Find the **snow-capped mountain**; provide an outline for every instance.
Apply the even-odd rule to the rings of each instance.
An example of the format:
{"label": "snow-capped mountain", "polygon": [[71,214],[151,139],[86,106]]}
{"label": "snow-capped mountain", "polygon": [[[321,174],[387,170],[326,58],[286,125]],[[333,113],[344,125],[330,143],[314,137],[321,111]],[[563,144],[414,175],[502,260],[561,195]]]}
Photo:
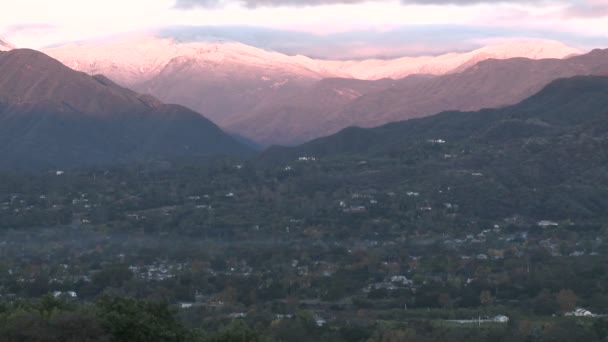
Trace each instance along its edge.
{"label": "snow-capped mountain", "polygon": [[452,53],[435,56],[407,57],[385,60],[341,61],[323,61],[322,63],[335,72],[345,73],[354,78],[373,80],[385,78],[399,79],[414,74],[440,75],[463,70],[481,61],[488,59],[506,59],[518,57],[522,57],[531,59],[562,58],[582,53],[582,51],[559,42],[548,40],[531,40],[529,41],[512,41],[484,47],[466,53]]}
{"label": "snow-capped mountain", "polygon": [[191,60],[203,67],[213,68],[220,64],[245,65],[270,71],[296,75],[309,78],[344,77],[371,80],[386,78],[398,79],[413,74],[440,75],[460,70],[486,59],[504,59],[516,57],[523,57],[532,59],[553,58],[562,58],[582,52],[559,42],[547,40],[513,41],[485,47],[465,53],[452,53],[435,56],[407,57],[386,60],[380,59],[340,61],[314,59],[299,55],[289,56],[281,53],[268,51],[240,43],[232,42],[205,42],[181,43],[169,38],[159,38],[149,35],[143,35],[115,41],[111,41],[70,44],[42,51],[59,60],[71,68],[91,74],[101,73],[124,85],[131,85],[147,81],[156,76],[175,58]]}
{"label": "snow-capped mountain", "polygon": [[267,51],[243,44],[234,42],[210,42],[182,43],[166,38],[159,38],[152,36],[138,36],[126,39],[115,41],[70,44],[43,50],[43,52],[59,60],[73,69],[91,74],[103,74],[124,85],[132,85],[147,81],[160,74],[168,65],[186,61],[198,64],[204,68],[212,69],[229,65],[244,65],[273,72],[278,71],[287,74],[296,74],[304,77],[321,78],[331,73],[313,63],[307,63],[304,58],[292,57],[276,52]]}
{"label": "snow-capped mountain", "polygon": [[16,48],[15,47],[15,46],[10,43],[6,40],[4,38],[0,37],[0,51],[8,51]]}

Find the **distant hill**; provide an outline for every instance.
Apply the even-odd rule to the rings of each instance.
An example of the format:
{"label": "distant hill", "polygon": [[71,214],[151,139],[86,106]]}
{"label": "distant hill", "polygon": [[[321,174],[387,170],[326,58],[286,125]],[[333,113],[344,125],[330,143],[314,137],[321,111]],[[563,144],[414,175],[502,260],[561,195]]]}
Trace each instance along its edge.
{"label": "distant hill", "polygon": [[0,52],[0,168],[49,167],[64,167],[93,164],[100,164],[138,160],[192,156],[231,155],[249,153],[248,149],[226,134],[214,124],[199,114],[182,106],[164,104],[150,96],[143,96],[115,84],[103,76],[91,76],[68,68],[59,62],[37,51],[22,49]]}

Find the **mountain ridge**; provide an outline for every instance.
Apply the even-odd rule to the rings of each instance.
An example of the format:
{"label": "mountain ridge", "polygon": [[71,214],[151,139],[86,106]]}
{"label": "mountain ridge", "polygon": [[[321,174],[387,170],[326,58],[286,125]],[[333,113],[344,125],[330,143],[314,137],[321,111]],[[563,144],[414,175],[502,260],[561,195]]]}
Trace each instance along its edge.
{"label": "mountain ridge", "polygon": [[[583,52],[578,49],[570,47],[560,42],[549,40],[515,40],[485,46],[468,52],[386,59],[344,60],[316,59],[301,55],[287,55],[236,42],[193,42],[183,43],[171,38],[160,38],[148,35],[130,37],[123,40],[102,42],[97,45],[92,43],[69,44],[42,50],[46,53],[58,59],[70,67],[90,74],[98,71],[125,85],[131,85],[147,81],[160,73],[164,65],[173,59],[178,57],[198,60],[204,62],[223,61],[230,60],[243,64],[280,67],[309,76],[315,76],[319,78],[336,77],[376,80],[387,78],[399,79],[412,74],[430,74],[439,75],[459,70],[482,60],[490,58],[504,59],[518,57],[525,57],[533,59],[554,58],[562,58]],[[116,70],[103,69],[110,66]]]}
{"label": "mountain ridge", "polygon": [[0,37],[0,51],[9,51],[16,48],[15,46],[2,37]]}
{"label": "mountain ridge", "polygon": [[[373,128],[349,127],[329,136],[316,139],[295,147],[272,146],[260,156],[261,160],[273,160],[281,162],[293,160],[299,156],[313,156],[319,158],[331,158],[340,156],[355,155],[366,157],[395,154],[397,150],[405,152],[414,146],[426,145],[461,144],[464,140],[468,144],[474,143],[482,146],[511,144],[515,141],[520,142],[530,136],[540,137],[565,134],[580,129],[608,134],[608,75],[606,76],[579,76],[558,79],[548,84],[535,94],[517,104],[501,108],[479,110],[471,112],[449,111],[426,117],[390,123]],[[535,129],[522,129],[526,127]]]}
{"label": "mountain ridge", "polygon": [[232,139],[213,123],[199,114],[182,106],[164,104],[150,96],[141,95],[117,85],[103,76],[92,76],[72,70],[54,59],[34,50],[17,49],[0,53],[0,72],[3,76],[0,80],[0,160],[0,168],[45,168],[114,163],[150,159],[162,159],[186,156],[240,155],[249,153],[249,149]]}

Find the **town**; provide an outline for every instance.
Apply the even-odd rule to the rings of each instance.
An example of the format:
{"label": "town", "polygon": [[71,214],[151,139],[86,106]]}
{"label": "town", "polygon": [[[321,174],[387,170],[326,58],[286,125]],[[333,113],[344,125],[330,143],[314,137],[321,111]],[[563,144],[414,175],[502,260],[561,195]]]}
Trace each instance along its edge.
{"label": "town", "polygon": [[[319,334],[355,324],[363,335],[371,336],[380,324],[401,324],[424,321],[449,329],[484,325],[496,329],[517,329],[522,335],[547,326],[547,318],[558,326],[563,320],[586,319],[603,324],[608,300],[602,285],[608,275],[605,217],[593,219],[561,212],[557,215],[531,215],[527,208],[504,217],[503,203],[485,200],[484,194],[472,194],[462,188],[472,183],[478,192],[497,192],[488,170],[448,170],[449,182],[439,178],[425,184],[391,160],[331,160],[304,155],[288,163],[261,167],[249,162],[222,159],[211,163],[148,164],[128,167],[54,170],[41,175],[6,174],[1,188],[0,299],[7,304],[47,295],[72,303],[87,303],[108,295],[167,301],[187,323],[205,321],[209,328],[239,319],[254,327],[258,321],[276,322],[274,336],[290,336],[278,327],[306,318],[315,324],[307,334]],[[443,161],[444,151],[436,151]]]}

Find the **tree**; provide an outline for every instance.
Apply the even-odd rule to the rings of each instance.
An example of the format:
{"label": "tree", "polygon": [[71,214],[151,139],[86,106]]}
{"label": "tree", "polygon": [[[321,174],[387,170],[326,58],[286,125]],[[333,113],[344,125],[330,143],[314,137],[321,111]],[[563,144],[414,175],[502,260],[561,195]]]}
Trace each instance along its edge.
{"label": "tree", "polygon": [[261,340],[259,336],[242,320],[235,320],[228,325],[223,331],[216,336],[210,338],[209,341],[212,342],[257,342]]}
{"label": "tree", "polygon": [[576,308],[577,298],[576,294],[572,290],[568,289],[563,289],[558,293],[556,298],[560,308],[560,312],[564,313],[572,311]]}
{"label": "tree", "polygon": [[440,305],[444,308],[450,308],[452,303],[450,295],[447,293],[444,292],[440,293],[437,300],[439,304]]}
{"label": "tree", "polygon": [[494,298],[489,290],[483,290],[480,295],[480,303],[483,305],[492,305],[494,302]]}
{"label": "tree", "polygon": [[186,330],[176,319],[166,303],[146,302],[133,299],[129,299],[114,297],[103,297],[97,302],[98,314],[106,330],[110,332],[112,336],[112,340],[118,342],[137,342],[156,341],[177,342],[186,340]]}
{"label": "tree", "polygon": [[532,303],[534,312],[538,314],[545,315],[550,315],[556,312],[560,309],[559,305],[556,300],[556,297],[547,289],[543,289],[534,299]]}

